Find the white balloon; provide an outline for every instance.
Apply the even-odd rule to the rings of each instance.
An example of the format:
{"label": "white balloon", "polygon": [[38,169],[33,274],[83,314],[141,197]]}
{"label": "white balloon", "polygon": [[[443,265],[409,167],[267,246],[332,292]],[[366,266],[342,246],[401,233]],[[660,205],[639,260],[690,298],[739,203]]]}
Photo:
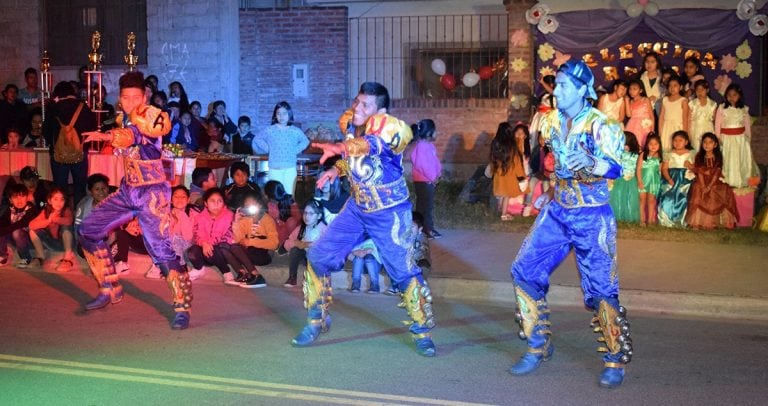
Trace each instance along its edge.
{"label": "white balloon", "polygon": [[462,83],[467,87],[472,87],[478,84],[480,80],[480,75],[474,72],[469,72],[464,75],[462,79]]}
{"label": "white balloon", "polygon": [[646,5],[645,9],[645,13],[649,16],[655,16],[657,15],[659,11],[659,7],[657,3],[653,2],[650,2]]}
{"label": "white balloon", "polygon": [[633,3],[626,8],[627,15],[632,18],[637,17],[641,15],[643,11],[643,6],[637,3]]}
{"label": "white balloon", "polygon": [[445,63],[442,59],[438,58],[435,58],[431,63],[431,68],[435,74],[439,76],[443,76],[446,72],[446,67]]}

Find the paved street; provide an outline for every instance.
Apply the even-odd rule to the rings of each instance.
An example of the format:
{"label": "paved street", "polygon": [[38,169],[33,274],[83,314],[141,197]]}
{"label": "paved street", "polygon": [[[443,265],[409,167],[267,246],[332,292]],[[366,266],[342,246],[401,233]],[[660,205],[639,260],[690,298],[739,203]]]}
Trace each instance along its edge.
{"label": "paved street", "polygon": [[126,300],[120,304],[85,315],[80,306],[97,291],[93,280],[77,272],[64,275],[4,267],[0,269],[0,405],[149,405],[166,403],[231,405],[356,404],[605,404],[762,404],[767,394],[768,323],[674,318],[639,312],[629,313],[636,350],[624,387],[613,391],[598,388],[596,381],[600,368],[593,335],[588,327],[589,314],[577,307],[556,307],[553,312],[555,356],[531,377],[513,377],[505,371],[524,349],[508,306],[454,300],[435,303],[439,326],[434,333],[439,355],[430,360],[416,355],[400,320],[407,318],[394,297],[337,292],[332,330],[312,348],[294,349],[288,343],[303,324],[300,290],[277,287],[280,281],[267,279],[273,286],[258,290],[240,289],[209,280],[196,284],[192,329],[172,332],[168,326],[171,315],[164,282],[134,277],[125,279]]}

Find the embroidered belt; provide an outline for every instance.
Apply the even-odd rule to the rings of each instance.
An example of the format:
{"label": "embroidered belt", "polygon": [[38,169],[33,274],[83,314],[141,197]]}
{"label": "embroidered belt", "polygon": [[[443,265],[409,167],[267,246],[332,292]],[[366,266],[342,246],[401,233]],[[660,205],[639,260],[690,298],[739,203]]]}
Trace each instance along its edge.
{"label": "embroidered belt", "polygon": [[607,181],[603,178],[580,179],[582,180],[568,179],[557,179],[555,186],[554,200],[562,206],[567,208],[590,207],[596,207],[608,204],[610,196],[607,185]]}
{"label": "embroidered belt", "polygon": [[139,160],[126,157],[124,160],[125,178],[126,183],[131,186],[141,186],[162,183],[167,181],[166,175],[164,171],[163,164],[161,159],[151,160]]}
{"label": "embroidered belt", "polygon": [[394,181],[386,184],[374,185],[369,185],[351,182],[351,193],[357,204],[364,212],[374,212],[383,209],[395,206],[403,202],[408,200],[409,194],[407,185],[404,178],[402,177]]}
{"label": "embroidered belt", "polygon": [[721,134],[726,135],[743,135],[745,132],[745,127],[739,127],[737,128],[721,128]]}

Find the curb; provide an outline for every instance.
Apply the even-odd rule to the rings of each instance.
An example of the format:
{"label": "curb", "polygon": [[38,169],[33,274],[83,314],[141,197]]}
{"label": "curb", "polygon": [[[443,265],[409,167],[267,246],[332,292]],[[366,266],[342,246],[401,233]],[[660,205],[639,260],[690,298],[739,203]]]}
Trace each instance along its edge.
{"label": "curb", "polygon": [[[768,298],[725,296],[670,292],[663,292],[621,289],[620,294],[621,303],[630,311],[636,311],[683,316],[763,321],[768,321]],[[508,304],[514,308],[514,291],[512,282],[486,281],[431,277],[428,282],[434,295],[440,298],[482,301]],[[547,296],[550,305],[563,306],[582,306],[583,296],[580,287],[557,285],[552,285]]]}

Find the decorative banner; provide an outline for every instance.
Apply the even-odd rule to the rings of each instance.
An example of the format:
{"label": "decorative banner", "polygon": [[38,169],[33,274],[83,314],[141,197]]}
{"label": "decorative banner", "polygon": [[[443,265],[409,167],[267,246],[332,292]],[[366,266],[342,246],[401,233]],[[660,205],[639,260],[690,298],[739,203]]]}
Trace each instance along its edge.
{"label": "decorative banner", "polygon": [[[758,110],[761,89],[758,78],[766,73],[761,71],[761,61],[758,62],[760,38],[747,33],[743,39],[733,39],[729,48],[711,49],[701,48],[695,49],[663,39],[641,20],[634,29],[615,46],[603,47],[581,52],[571,52],[567,49],[559,49],[541,33],[536,33],[534,46],[537,52],[533,67],[536,73],[540,75],[572,58],[583,60],[591,68],[595,78],[595,85],[606,87],[616,78],[631,79],[642,71],[642,59],[649,52],[654,51],[661,56],[662,66],[683,74],[684,59],[688,57],[697,57],[701,64],[702,74],[709,83],[712,90],[710,96],[717,102],[724,101],[720,94],[730,83],[738,83],[744,91],[744,100],[753,112]],[[548,55],[547,48],[554,47],[554,58],[545,60]],[[537,96],[544,91],[538,84],[534,92]],[[705,30],[701,35],[708,35]]]}
{"label": "decorative banner", "polygon": [[736,71],[735,70],[738,62],[737,58],[730,54],[730,53],[723,56],[720,61],[721,69],[726,72]]}
{"label": "decorative banner", "polygon": [[515,29],[510,39],[510,44],[515,47],[523,47],[528,45],[529,41],[529,31],[521,29]]}
{"label": "decorative banner", "polygon": [[548,61],[553,58],[555,54],[555,50],[551,45],[551,44],[545,42],[545,43],[540,45],[538,48],[537,53],[540,59],[544,62]]}

